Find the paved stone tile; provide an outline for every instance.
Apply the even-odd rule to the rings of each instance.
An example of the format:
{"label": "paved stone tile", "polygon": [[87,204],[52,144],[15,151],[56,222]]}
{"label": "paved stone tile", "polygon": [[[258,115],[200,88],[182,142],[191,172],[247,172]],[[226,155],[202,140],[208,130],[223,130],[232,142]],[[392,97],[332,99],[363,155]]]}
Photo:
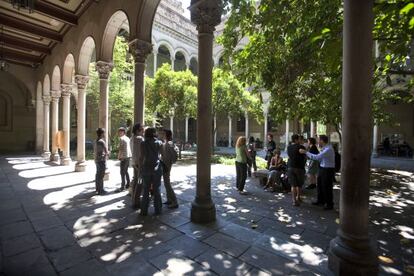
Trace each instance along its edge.
{"label": "paved stone tile", "polygon": [[190,221],[189,217],[184,217],[180,215],[172,214],[164,214],[158,218],[161,222],[168,225],[168,226],[176,228],[189,222],[191,222]]}
{"label": "paved stone tile", "polygon": [[97,276],[108,276],[111,274],[105,269],[104,265],[99,262],[95,259],[91,259],[91,260],[78,264],[71,268],[60,273],[61,276],[92,276],[90,275]]}
{"label": "paved stone tile", "polygon": [[2,243],[3,255],[6,257],[12,256],[29,250],[42,247],[42,246],[38,237],[35,233],[31,233],[26,235],[17,237],[16,238],[4,240]]}
{"label": "paved stone tile", "polygon": [[4,240],[13,238],[27,234],[31,233],[34,231],[32,226],[29,221],[25,220],[27,221],[22,221],[10,224],[0,227],[0,236],[1,240]]}
{"label": "paved stone tile", "polygon": [[257,232],[253,230],[249,229],[246,228],[236,224],[230,223],[218,231],[234,238],[251,244],[255,241],[260,237],[260,233]]}
{"label": "paved stone tile", "polygon": [[162,271],[155,275],[169,275],[173,276],[178,275],[195,275],[200,276],[209,275],[213,275],[214,273],[210,271],[206,268],[190,259],[186,257],[176,254],[167,253],[150,260],[151,263],[160,270]]}
{"label": "paved stone tile", "polygon": [[27,220],[26,214],[24,212],[22,208],[16,208],[18,209],[13,209],[6,212],[0,212],[0,225],[4,225],[16,222],[21,221]]}
{"label": "paved stone tile", "polygon": [[257,222],[259,228],[265,229],[265,231],[270,228],[275,230],[281,232],[285,233],[289,235],[294,235],[301,234],[305,229],[302,227],[293,223],[284,223],[280,221],[273,219],[263,218],[263,219]]}
{"label": "paved stone tile", "polygon": [[49,217],[45,217],[33,220],[32,223],[33,226],[36,232],[39,232],[47,229],[56,227],[57,226],[63,226],[63,222],[56,216],[51,216]]}
{"label": "paved stone tile", "polygon": [[64,247],[69,246],[75,243],[75,239],[72,233],[66,227],[62,226],[59,226],[42,232],[39,232],[39,235],[42,241],[46,248],[47,249],[52,251],[57,250]]}
{"label": "paved stone tile", "polygon": [[267,272],[259,270],[255,268],[251,269],[247,274],[244,275],[247,276],[271,276],[271,274]]}
{"label": "paved stone tile", "polygon": [[209,246],[198,240],[190,237],[186,235],[181,236],[173,239],[164,244],[170,247],[171,247],[173,252],[177,254],[181,254],[186,256],[192,259],[206,251],[211,248]]}
{"label": "paved stone tile", "polygon": [[153,275],[159,271],[152,265],[140,256],[140,254],[134,254],[129,256],[124,259],[117,262],[108,266],[107,269],[111,275],[116,276],[126,276],[149,275]]}
{"label": "paved stone tile", "polygon": [[4,200],[0,201],[0,211],[2,212],[6,212],[13,209],[20,208],[21,206],[20,202],[14,199],[7,199],[9,200]]}
{"label": "paved stone tile", "polygon": [[195,260],[200,263],[205,267],[220,275],[235,275],[239,276],[244,275],[251,269],[250,265],[215,249],[211,249],[196,258]]}
{"label": "paved stone tile", "polygon": [[208,227],[190,222],[179,227],[176,229],[178,230],[193,238],[197,239],[201,239],[200,240],[212,235],[217,231]]}
{"label": "paved stone tile", "polygon": [[11,276],[20,276],[24,275],[43,276],[56,275],[56,273],[51,265],[42,249],[32,249],[34,250],[27,251],[21,254],[6,258],[5,257],[4,264],[4,271],[6,275]]}
{"label": "paved stone tile", "polygon": [[238,257],[239,256],[249,248],[250,246],[249,244],[220,233],[217,233],[203,240],[203,242],[204,242],[215,248],[224,252],[234,257]]}
{"label": "paved stone tile", "polygon": [[72,246],[63,248],[57,251],[49,253],[49,256],[54,266],[58,272],[65,270],[74,266],[78,264],[86,261],[92,258],[91,254],[86,250],[82,248],[77,244]]}
{"label": "paved stone tile", "polygon": [[311,246],[315,247],[315,250],[319,249],[323,251],[326,251],[332,238],[329,236],[307,229],[299,236],[299,238],[294,242],[298,243],[311,245]]}
{"label": "paved stone tile", "polygon": [[35,211],[31,212],[27,212],[27,217],[32,221],[48,217],[56,216],[56,213],[52,210],[48,209],[48,210]]}

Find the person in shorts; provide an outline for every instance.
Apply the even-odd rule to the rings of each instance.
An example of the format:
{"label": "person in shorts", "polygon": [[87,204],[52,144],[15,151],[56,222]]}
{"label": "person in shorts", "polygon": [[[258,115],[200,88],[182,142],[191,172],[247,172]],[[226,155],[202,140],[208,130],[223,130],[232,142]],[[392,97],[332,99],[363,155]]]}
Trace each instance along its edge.
{"label": "person in shorts", "polygon": [[299,206],[301,201],[301,189],[304,184],[305,180],[305,172],[306,156],[298,151],[301,149],[305,150],[305,147],[302,146],[299,141],[299,135],[295,134],[291,136],[292,142],[288,147],[287,152],[289,158],[288,163],[288,180],[291,187],[292,195],[292,204],[295,206]]}

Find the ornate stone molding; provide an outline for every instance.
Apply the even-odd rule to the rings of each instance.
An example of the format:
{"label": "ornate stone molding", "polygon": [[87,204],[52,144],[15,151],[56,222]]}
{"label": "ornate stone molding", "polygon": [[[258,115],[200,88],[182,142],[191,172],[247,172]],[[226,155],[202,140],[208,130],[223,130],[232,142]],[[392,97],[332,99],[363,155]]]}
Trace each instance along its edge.
{"label": "ornate stone molding", "polygon": [[103,61],[97,61],[96,64],[96,69],[98,72],[100,80],[101,79],[108,79],[109,77],[109,75],[113,68],[113,63],[111,63]]}
{"label": "ornate stone molding", "polygon": [[81,90],[85,89],[89,81],[89,76],[81,75],[76,75],[75,77],[75,81],[77,84],[78,89],[82,89]]}
{"label": "ornate stone molding", "polygon": [[213,33],[216,26],[220,24],[223,10],[223,4],[221,0],[192,0],[190,9],[191,13],[191,21],[197,26],[197,30],[201,33]]}
{"label": "ornate stone molding", "polygon": [[73,87],[71,84],[61,84],[61,91],[62,97],[70,97],[72,93]]}
{"label": "ornate stone molding", "polygon": [[51,98],[53,102],[58,102],[61,96],[61,91],[59,90],[52,90],[50,91],[51,95]]}
{"label": "ornate stone molding", "polygon": [[46,95],[42,96],[42,97],[44,104],[50,104],[51,100],[52,100],[51,96],[47,95]]}
{"label": "ornate stone molding", "polygon": [[135,39],[129,43],[129,49],[135,60],[135,62],[141,63],[145,63],[147,56],[152,52],[153,46],[152,44],[146,41],[141,40],[137,39]]}

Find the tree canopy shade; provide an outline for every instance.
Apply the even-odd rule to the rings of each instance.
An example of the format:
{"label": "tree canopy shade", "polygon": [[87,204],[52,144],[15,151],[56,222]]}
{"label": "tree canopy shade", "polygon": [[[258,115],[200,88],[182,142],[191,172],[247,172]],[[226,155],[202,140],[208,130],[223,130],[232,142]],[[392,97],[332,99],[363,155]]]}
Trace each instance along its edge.
{"label": "tree canopy shade", "polygon": [[[325,1],[289,0],[264,0],[260,1],[246,0],[229,0],[229,15],[223,34],[218,40],[225,48],[225,60],[233,60],[225,67],[237,73],[237,77],[242,81],[258,88],[264,88],[272,93],[270,115],[274,121],[280,122],[288,118],[299,118],[307,120],[316,120],[339,127],[341,120],[342,41],[343,10],[342,1],[338,0]],[[414,10],[410,2],[395,1],[379,2],[375,5],[376,19],[375,38],[389,37],[393,40],[380,40],[380,51],[390,54],[378,56],[375,83],[383,83],[391,72],[390,60],[400,64],[411,50],[414,19]],[[388,119],[382,112],[382,106],[400,94],[388,91],[377,85],[373,95],[374,117],[379,123]],[[248,37],[248,44],[241,50],[234,50],[243,37]],[[401,100],[412,100],[399,96]]]}

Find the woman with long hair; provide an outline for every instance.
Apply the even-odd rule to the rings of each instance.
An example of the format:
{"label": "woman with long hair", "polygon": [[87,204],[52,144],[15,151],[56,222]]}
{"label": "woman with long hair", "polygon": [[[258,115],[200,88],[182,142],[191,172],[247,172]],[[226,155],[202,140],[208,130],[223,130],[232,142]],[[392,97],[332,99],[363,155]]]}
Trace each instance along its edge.
{"label": "woman with long hair", "polygon": [[[319,162],[315,160],[309,160],[307,171],[309,185],[305,188],[308,189],[313,189],[317,187],[317,177],[319,166]],[[316,145],[316,139],[314,138],[309,138],[308,141],[308,151],[313,154],[319,154],[319,151]]]}
{"label": "woman with long hair", "polygon": [[244,190],[245,183],[247,176],[247,164],[250,157],[249,156],[248,150],[246,144],[246,137],[242,136],[241,136],[237,139],[236,146],[236,163],[235,161],[236,169],[236,186],[240,194],[245,195],[246,193]]}

